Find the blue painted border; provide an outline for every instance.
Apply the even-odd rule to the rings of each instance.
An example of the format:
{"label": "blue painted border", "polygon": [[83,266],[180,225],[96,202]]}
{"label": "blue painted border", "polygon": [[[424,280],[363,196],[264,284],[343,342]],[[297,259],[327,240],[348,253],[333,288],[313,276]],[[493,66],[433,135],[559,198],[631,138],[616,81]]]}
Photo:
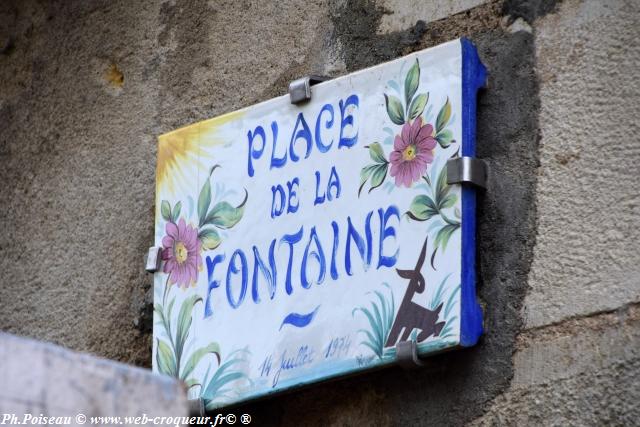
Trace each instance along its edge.
{"label": "blue painted border", "polygon": [[[461,312],[460,345],[465,347],[475,345],[483,332],[482,312],[476,298],[476,189],[470,186],[462,186],[462,257],[461,290]],[[477,93],[478,89],[485,86],[487,75],[487,70],[480,60],[475,47],[470,41],[461,37],[462,68],[462,156],[468,156],[475,157],[476,117]]]}

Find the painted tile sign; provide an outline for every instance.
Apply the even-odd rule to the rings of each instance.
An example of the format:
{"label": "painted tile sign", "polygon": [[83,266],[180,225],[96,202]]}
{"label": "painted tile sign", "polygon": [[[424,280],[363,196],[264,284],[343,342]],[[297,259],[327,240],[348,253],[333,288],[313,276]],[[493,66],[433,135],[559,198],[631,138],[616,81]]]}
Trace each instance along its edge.
{"label": "painted tile sign", "polygon": [[473,46],[467,40],[458,40],[312,87],[313,99],[303,106],[290,105],[288,95],[162,135],[159,139],[157,174],[156,245],[163,247],[161,270],[155,274],[154,371],[182,378],[189,386],[191,398],[203,397],[209,409],[332,377],[394,363],[396,342],[416,339],[420,355],[475,344],[481,332],[481,316],[475,300],[474,274],[475,190],[447,184],[445,162],[454,156],[474,154],[475,96],[486,75]]}

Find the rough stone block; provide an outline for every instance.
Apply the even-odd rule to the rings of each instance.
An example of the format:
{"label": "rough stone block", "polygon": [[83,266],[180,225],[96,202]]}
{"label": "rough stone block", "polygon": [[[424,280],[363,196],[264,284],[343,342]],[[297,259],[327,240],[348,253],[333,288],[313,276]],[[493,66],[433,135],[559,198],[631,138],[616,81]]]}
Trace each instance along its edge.
{"label": "rough stone block", "polygon": [[599,1],[565,1],[558,5],[558,11],[536,21],[536,50],[541,106],[539,122],[541,134],[540,161],[536,197],[538,220],[537,238],[530,275],[530,290],[525,302],[525,322],[527,327],[535,327],[556,322],[569,317],[614,309],[629,302],[640,301],[640,204],[639,168],[640,152],[639,122],[640,112],[640,81],[636,78],[640,65],[640,28],[637,24],[640,8],[639,2]]}
{"label": "rough stone block", "polygon": [[[183,384],[169,377],[154,374],[150,371],[71,351],[48,343],[40,342],[0,333],[0,414],[15,414],[20,422],[25,420],[25,415],[53,417],[71,417],[71,425],[83,425],[76,417],[83,415],[87,424],[91,424],[91,417],[141,416],[156,417],[188,417],[188,405],[186,391]],[[109,424],[121,424],[113,420]]]}
{"label": "rough stone block", "polygon": [[520,350],[514,355],[515,375],[509,390],[494,400],[485,415],[474,422],[475,425],[543,425],[547,426],[582,425],[635,425],[640,415],[640,407],[636,404],[640,399],[640,390],[637,386],[640,381],[640,305],[633,305],[615,312],[565,322],[526,333],[518,339]]}
{"label": "rough stone block", "polygon": [[394,31],[402,31],[416,24],[416,21],[421,20],[428,22],[435,21],[471,8],[487,2],[489,0],[450,0],[445,2],[416,0],[384,0],[381,5],[390,12],[382,17],[378,30],[379,33],[386,33]]}

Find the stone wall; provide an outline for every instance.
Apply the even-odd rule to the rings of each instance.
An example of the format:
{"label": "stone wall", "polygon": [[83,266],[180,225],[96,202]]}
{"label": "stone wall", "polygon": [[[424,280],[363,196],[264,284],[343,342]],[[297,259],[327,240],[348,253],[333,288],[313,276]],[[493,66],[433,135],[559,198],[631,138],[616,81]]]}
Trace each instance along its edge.
{"label": "stone wall", "polygon": [[252,404],[243,408],[262,424],[347,425],[369,421],[379,425],[422,424],[525,424],[632,425],[640,416],[640,247],[640,137],[640,79],[640,4],[625,0],[505,1],[460,0],[451,2],[382,0],[253,1],[55,2],[9,0],[0,4],[0,258],[0,329],[126,362],[149,367],[151,343],[151,279],[143,272],[142,255],[153,240],[155,137],[163,132],[285,93],[289,81],[306,73],[337,76],[465,35],[475,43],[490,74],[488,88],[480,94],[478,114],[478,154],[490,164],[489,190],[479,198],[479,293],[485,312],[487,334],[476,348],[432,358],[428,367],[414,373],[392,368]]}
{"label": "stone wall", "polygon": [[147,370],[74,352],[54,345],[0,333],[0,420],[2,425],[42,425],[47,424],[80,426],[85,425],[134,425],[136,417],[140,422],[146,419],[151,419],[162,425],[182,425],[191,419],[185,388],[182,383],[170,377],[155,375]]}

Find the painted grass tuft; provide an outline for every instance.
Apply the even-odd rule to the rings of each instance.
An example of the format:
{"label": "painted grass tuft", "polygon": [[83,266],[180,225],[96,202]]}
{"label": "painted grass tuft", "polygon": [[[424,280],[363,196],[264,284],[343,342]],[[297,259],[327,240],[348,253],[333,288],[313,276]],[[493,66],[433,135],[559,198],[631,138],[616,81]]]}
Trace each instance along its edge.
{"label": "painted grass tuft", "polygon": [[353,317],[359,312],[365,315],[369,324],[369,330],[361,329],[357,332],[364,334],[365,338],[360,344],[365,345],[373,351],[379,359],[382,359],[384,351],[384,345],[387,339],[394,320],[395,310],[395,303],[392,291],[388,283],[381,284],[389,290],[390,299],[379,291],[372,292],[376,298],[371,301],[370,307],[363,307],[355,308],[352,312]]}

